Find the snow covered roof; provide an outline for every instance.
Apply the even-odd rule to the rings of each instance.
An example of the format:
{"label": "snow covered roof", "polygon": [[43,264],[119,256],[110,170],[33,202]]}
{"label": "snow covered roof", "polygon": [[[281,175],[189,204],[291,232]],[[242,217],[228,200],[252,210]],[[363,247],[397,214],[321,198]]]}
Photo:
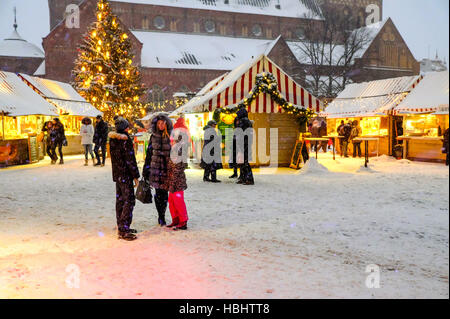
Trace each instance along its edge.
{"label": "snow covered roof", "polygon": [[140,4],[147,4],[165,6],[186,8],[217,11],[241,13],[264,15],[287,17],[302,17],[306,15],[316,17],[316,19],[320,19],[321,15],[321,10],[316,0],[229,0],[227,4],[224,0],[110,0],[113,2],[122,2]]}
{"label": "snow covered roof", "polygon": [[386,19],[355,30],[352,32],[351,36],[355,36],[358,37],[358,34],[362,34],[367,35],[368,40],[366,44],[359,51],[355,53],[354,58],[362,58],[366,52],[385,25],[389,18]]}
{"label": "snow covered roof", "polygon": [[70,84],[47,79],[45,79],[24,74],[19,75],[28,82],[47,98],[60,107],[62,113],[66,113],[77,116],[87,116],[94,117],[103,114],[89,103],[81,96],[80,96]]}
{"label": "snow covered roof", "polygon": [[232,70],[244,62],[252,58],[269,52],[281,37],[274,40],[269,40],[242,38],[238,38],[219,36],[199,35],[145,31],[133,31],[132,33],[143,43],[141,62],[142,67],[155,68],[198,69],[225,70]]}
{"label": "snow covered roof", "polygon": [[449,74],[448,70],[443,72],[435,72],[427,73],[416,87],[395,109],[395,113],[413,113],[438,112],[441,114],[449,114]]}
{"label": "snow covered roof", "polygon": [[45,75],[45,60],[44,60],[37,69],[34,73],[33,75],[37,76],[41,76]]}
{"label": "snow covered roof", "polygon": [[349,84],[329,105],[323,114],[329,118],[338,118],[355,117],[383,115],[390,111],[401,102],[406,95],[414,88],[421,79],[421,75],[414,76],[400,77],[368,82]]}
{"label": "snow covered roof", "polygon": [[[284,98],[295,106],[303,108],[307,108],[319,112],[323,104],[298,84],[263,53],[257,57],[253,58],[239,66],[230,72],[224,77],[220,77],[208,83],[206,87],[199,92],[195,97],[173,112],[170,116],[175,116],[181,113],[213,112],[216,108],[230,107],[234,107],[244,99],[249,97],[256,83],[256,75],[263,73],[269,73],[275,76],[278,84],[278,89]],[[248,108],[248,112],[259,113],[277,113],[281,112],[280,108],[272,99],[268,94],[260,94]]]}
{"label": "snow covered roof", "polygon": [[0,56],[21,57],[25,57],[44,58],[44,52],[37,46],[33,44],[28,42],[22,38],[15,29],[12,34],[7,38],[0,42]]}
{"label": "snow covered roof", "polygon": [[52,116],[57,115],[57,111],[55,107],[44,99],[23,81],[14,73],[0,71],[0,112],[8,113],[9,116],[38,115],[47,115]]}

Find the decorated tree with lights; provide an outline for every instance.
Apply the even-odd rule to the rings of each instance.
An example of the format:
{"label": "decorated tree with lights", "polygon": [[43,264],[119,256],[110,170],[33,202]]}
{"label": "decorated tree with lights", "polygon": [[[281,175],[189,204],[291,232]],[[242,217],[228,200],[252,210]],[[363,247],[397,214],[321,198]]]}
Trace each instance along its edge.
{"label": "decorated tree with lights", "polygon": [[130,119],[135,119],[145,114],[145,106],[140,102],[140,98],[146,90],[141,83],[140,71],[133,64],[132,44],[127,34],[119,23],[118,19],[112,12],[107,0],[99,0],[97,5],[96,20],[89,28],[78,48],[79,54],[73,71],[74,77],[74,85],[84,98],[98,109],[104,113],[105,120],[110,121],[116,115],[120,115]]}

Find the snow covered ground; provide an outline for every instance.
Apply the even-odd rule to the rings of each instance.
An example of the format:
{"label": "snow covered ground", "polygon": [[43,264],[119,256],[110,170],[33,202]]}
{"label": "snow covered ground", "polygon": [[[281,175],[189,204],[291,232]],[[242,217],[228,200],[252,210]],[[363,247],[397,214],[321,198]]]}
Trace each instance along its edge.
{"label": "snow covered ground", "polygon": [[[104,168],[84,167],[81,157],[67,158],[65,166],[51,166],[46,163],[0,170],[0,298],[435,298],[448,298],[449,246],[449,169],[441,164],[419,163],[383,157],[372,159],[369,168],[361,167],[364,159],[331,159],[330,155],[319,154],[319,163],[313,159],[301,172],[288,169],[255,169],[256,186],[241,186],[228,179],[230,171],[220,170],[221,185],[202,183],[202,171],[194,169],[187,171],[188,185],[186,196],[190,219],[188,231],[175,232],[158,227],[155,206],[136,203],[133,226],[140,231],[138,241],[126,242],[117,240],[115,226],[114,193],[110,163]],[[380,267],[380,289],[366,288],[366,266],[374,263]],[[79,272],[79,288],[72,288]]]}

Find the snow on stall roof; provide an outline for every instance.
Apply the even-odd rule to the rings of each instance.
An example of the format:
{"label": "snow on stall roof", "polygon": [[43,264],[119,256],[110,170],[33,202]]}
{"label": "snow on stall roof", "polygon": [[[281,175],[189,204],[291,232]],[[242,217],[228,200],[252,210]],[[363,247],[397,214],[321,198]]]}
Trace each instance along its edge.
{"label": "snow on stall roof", "polygon": [[12,34],[7,38],[0,42],[0,56],[23,57],[45,58],[44,52],[40,48],[33,44],[28,42],[22,38],[15,29]]}
{"label": "snow on stall roof", "polygon": [[221,36],[196,35],[177,33],[171,33],[144,31],[135,31],[131,32],[143,43],[141,62],[142,67],[155,68],[198,69],[223,70],[232,70],[245,61],[264,52],[269,49],[269,51],[280,38],[279,36],[276,40],[269,40],[227,37]]}
{"label": "snow on stall roof", "polygon": [[55,107],[44,99],[24,82],[17,75],[13,73],[0,71],[0,112],[8,113],[9,116],[38,115],[47,115],[52,116],[57,115],[57,111]]}
{"label": "snow on stall roof", "polygon": [[352,32],[351,36],[357,37],[362,34],[367,35],[368,39],[367,43],[357,52],[355,53],[354,58],[362,58],[377,36],[383,28],[386,23],[390,18],[388,18],[383,20],[358,29],[356,29]]}
{"label": "snow on stall roof", "polygon": [[345,89],[338,95],[336,99],[331,102],[324,112],[328,118],[334,118],[368,116],[376,116],[393,109],[404,97],[412,88],[413,85],[419,80],[420,75],[412,76],[400,77],[353,84],[347,85]]}
{"label": "snow on stall roof", "polygon": [[25,80],[29,82],[45,96],[62,109],[71,115],[82,116],[89,116],[94,117],[103,114],[89,103],[79,94],[76,91],[70,84],[61,82],[32,76],[24,74],[20,74]]}
{"label": "snow on stall roof", "polygon": [[[222,0],[110,0],[113,2],[122,2],[140,4],[146,4],[194,9],[241,13],[297,18],[298,17],[311,16],[317,19],[321,19],[321,10],[316,0],[229,0],[228,5]],[[278,3],[281,7],[277,7]]]}
{"label": "snow on stall roof", "polygon": [[398,111],[406,111],[415,109],[432,108],[437,109],[440,114],[449,114],[449,74],[448,70],[443,72],[433,72],[427,73],[417,86],[395,109]]}

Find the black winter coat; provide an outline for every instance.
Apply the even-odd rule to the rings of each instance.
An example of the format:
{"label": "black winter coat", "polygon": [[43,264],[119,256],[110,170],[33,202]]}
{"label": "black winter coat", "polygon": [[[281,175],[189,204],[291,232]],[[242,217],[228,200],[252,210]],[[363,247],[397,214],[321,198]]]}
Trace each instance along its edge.
{"label": "black winter coat", "polygon": [[[144,179],[149,180],[152,187],[156,189],[161,189],[168,190],[167,184],[168,172],[168,166],[170,158],[171,147],[170,140],[170,135],[173,129],[173,125],[170,119],[164,115],[158,115],[152,119],[152,134],[150,137],[144,166],[142,175]],[[157,127],[157,121],[162,120],[166,121],[167,132],[168,136],[163,136],[163,132],[159,131]]]}
{"label": "black winter coat", "polygon": [[102,145],[107,143],[108,131],[108,125],[103,119],[96,124],[94,133],[93,142],[98,145]]}
{"label": "black winter coat", "polygon": [[[205,148],[208,144],[213,143],[216,145],[213,148],[211,144],[210,156],[213,157],[217,156],[217,153],[216,155],[214,149],[219,149],[221,150],[220,143],[221,145],[221,140],[218,136],[215,130],[212,130],[213,134],[211,136],[209,133],[211,131],[207,129],[213,129],[211,128],[213,127],[207,125],[202,129],[205,131],[204,136],[204,143],[202,151],[202,155],[200,167],[205,169],[208,168],[214,170],[222,169],[223,167],[221,160],[217,163],[214,159],[211,163],[207,163],[204,161],[204,157],[206,153]],[[220,160],[221,158],[221,151],[220,152]],[[206,131],[208,130],[208,133]]]}
{"label": "black winter coat", "polygon": [[[239,145],[239,143],[236,144],[237,158],[238,165],[239,164],[248,164],[252,159],[253,132],[254,131],[250,130],[250,134],[248,136],[244,134],[244,141],[243,145]],[[238,124],[238,128],[241,128],[244,133],[248,133],[245,131],[252,128],[252,122],[246,117],[242,118],[240,118]],[[244,162],[239,163],[240,159],[242,162],[242,156]]]}
{"label": "black winter coat", "polygon": [[134,150],[133,143],[130,137],[127,133],[123,133],[109,132],[110,142],[110,149],[112,168],[113,181],[125,183],[134,181],[132,179],[138,179],[140,176],[135,156]]}

